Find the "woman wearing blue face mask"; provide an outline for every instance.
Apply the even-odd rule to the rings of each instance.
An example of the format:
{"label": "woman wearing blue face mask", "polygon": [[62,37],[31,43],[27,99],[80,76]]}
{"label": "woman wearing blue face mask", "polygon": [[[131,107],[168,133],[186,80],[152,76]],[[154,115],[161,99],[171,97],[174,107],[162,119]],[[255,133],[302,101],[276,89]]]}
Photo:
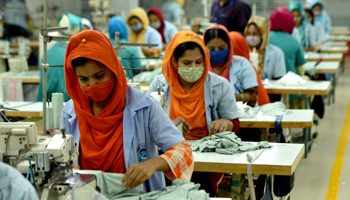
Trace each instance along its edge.
{"label": "woman wearing blue face mask", "polygon": [[209,70],[227,79],[231,84],[235,92],[235,97],[237,101],[247,102],[250,106],[254,107],[257,101],[258,93],[258,86],[256,74],[250,62],[246,59],[240,56],[233,56],[233,46],[231,43],[227,29],[221,25],[215,25],[210,27],[205,31],[204,36],[204,40],[207,47],[209,51],[210,55],[211,66]]}
{"label": "woman wearing blue face mask", "polygon": [[129,42],[143,43],[150,44],[156,44],[159,46],[149,48],[145,47],[142,47],[142,52],[143,52],[145,56],[153,56],[155,52],[159,50],[159,52],[161,51],[162,47],[162,38],[158,31],[153,28],[154,27],[149,26],[150,23],[147,14],[143,8],[137,7],[130,12],[127,18],[127,23],[131,29],[129,33]]}

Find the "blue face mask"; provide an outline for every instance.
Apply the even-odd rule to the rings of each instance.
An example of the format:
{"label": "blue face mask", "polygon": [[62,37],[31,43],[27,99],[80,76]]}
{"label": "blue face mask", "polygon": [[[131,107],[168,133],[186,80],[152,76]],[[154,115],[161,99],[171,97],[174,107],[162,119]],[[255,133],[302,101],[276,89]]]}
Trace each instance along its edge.
{"label": "blue face mask", "polygon": [[209,51],[210,55],[210,59],[213,63],[218,64],[222,63],[223,62],[224,62],[228,55],[229,51],[228,47],[227,49],[220,50],[216,51]]}

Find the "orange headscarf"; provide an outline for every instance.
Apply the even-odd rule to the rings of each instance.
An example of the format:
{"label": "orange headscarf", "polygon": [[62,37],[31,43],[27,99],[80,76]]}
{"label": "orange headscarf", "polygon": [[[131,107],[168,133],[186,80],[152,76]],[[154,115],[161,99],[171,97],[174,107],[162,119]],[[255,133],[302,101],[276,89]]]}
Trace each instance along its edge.
{"label": "orange headscarf", "polygon": [[[241,33],[233,31],[229,33],[229,36],[233,45],[234,53],[234,55],[236,55],[244,57],[248,60],[250,61],[250,51],[249,46],[244,37]],[[255,67],[253,67],[256,73],[258,85],[258,102],[259,106],[270,103],[270,100],[268,95],[263,85],[260,77]]]}
{"label": "orange headscarf", "polygon": [[[70,40],[67,47],[65,58],[65,74],[67,91],[74,103],[75,112],[77,116],[80,133],[80,150],[79,163],[82,169],[100,170],[105,172],[124,173],[126,170],[125,165],[123,145],[123,113],[127,91],[127,84],[124,72],[111,43],[105,35],[97,31],[91,30],[85,30],[74,36]],[[106,107],[99,115],[95,116],[92,112],[89,99],[86,95],[82,93],[75,70],[71,63],[72,59],[83,57],[97,61],[106,66],[115,76],[115,85],[112,93],[111,98]]]}
{"label": "orange headscarf", "polygon": [[[228,44],[229,52],[227,60],[225,64],[222,68],[221,74],[219,75],[229,80],[229,75],[230,65],[232,61],[233,57],[234,56],[229,56],[234,54],[233,51],[233,45],[231,40],[230,39],[230,44]],[[209,27],[205,30],[205,31],[203,35],[203,39],[204,38],[207,31],[211,29],[217,29],[222,30],[226,32],[229,38],[229,33],[226,27],[222,25],[213,25]],[[211,65],[209,69],[211,72],[215,72],[214,71]]]}
{"label": "orange headscarf", "polygon": [[[206,48],[203,40],[196,34],[190,31],[180,31],[175,35],[166,49],[163,61],[162,72],[168,83],[171,91],[170,100],[169,117],[173,119],[180,117],[184,118],[190,125],[192,129],[189,134],[185,136],[185,139],[190,140],[199,139],[204,137],[208,135],[208,132],[205,114],[204,87],[204,83],[207,77],[210,64],[210,60],[209,53]],[[179,82],[179,77],[177,68],[177,64],[173,55],[175,49],[180,45],[187,42],[192,42],[196,43],[200,46],[204,53],[204,66],[205,70],[202,76],[193,86],[186,94]]]}

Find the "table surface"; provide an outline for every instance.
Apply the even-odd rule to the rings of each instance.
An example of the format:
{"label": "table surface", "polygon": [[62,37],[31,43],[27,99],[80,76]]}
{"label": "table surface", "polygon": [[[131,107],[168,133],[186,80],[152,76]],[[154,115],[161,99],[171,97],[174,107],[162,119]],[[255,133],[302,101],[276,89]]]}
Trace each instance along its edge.
{"label": "table surface", "polygon": [[[17,48],[10,48],[10,54],[18,54],[19,49]],[[26,52],[28,55],[31,51],[31,48],[27,46],[26,48]],[[4,49],[2,48],[0,48],[0,54],[4,54]]]}
{"label": "table surface", "polygon": [[269,80],[269,84],[265,85],[264,86],[268,94],[282,94],[288,95],[286,94],[292,95],[290,94],[310,95],[327,95],[329,92],[331,88],[331,82],[329,81],[307,81],[306,85],[294,86],[288,86],[280,84],[277,81],[273,80]]}
{"label": "table surface", "polygon": [[332,35],[330,36],[329,37],[328,35],[327,40],[332,41],[350,41],[350,36],[348,35]]}
{"label": "table surface", "polygon": [[[313,123],[314,117],[314,110],[308,109],[309,110],[296,109],[292,109],[290,110],[286,110],[286,115],[283,116],[282,121],[282,128],[311,128]],[[265,116],[258,116],[251,118],[239,118],[240,124],[240,128],[275,128],[275,121],[276,117],[274,116],[269,116],[263,115]]]}
{"label": "table surface", "polygon": [[325,43],[327,44],[325,45],[336,46],[347,46],[347,42],[335,41],[330,41]]}
{"label": "table surface", "polygon": [[42,102],[4,102],[0,104],[2,104],[6,107],[16,109],[19,111],[5,110],[5,115],[8,117],[42,117],[43,115],[43,106]]}
{"label": "table surface", "polygon": [[321,59],[321,57],[323,61],[342,61],[343,59],[343,54],[341,53],[324,53],[308,52],[304,52],[304,56],[307,61],[317,61]]}
{"label": "table surface", "polygon": [[12,73],[8,72],[5,72],[0,74],[0,79],[18,79],[22,81],[22,83],[27,84],[39,84],[40,82],[40,74],[39,70],[38,73],[34,74],[34,71],[29,71],[27,72],[29,73],[25,72],[20,73],[23,75],[17,75],[15,76],[10,74]]}
{"label": "table surface", "polygon": [[[304,144],[290,144],[270,143],[273,147],[269,149],[264,149],[261,155],[253,162],[252,167],[252,173],[255,174],[280,175],[284,175],[288,176],[292,175],[304,154]],[[235,173],[247,174],[247,163],[246,154],[248,153],[252,155],[260,149],[255,151],[245,152],[232,155],[216,154],[218,153],[210,152],[203,153],[193,152],[194,164],[194,171],[201,172]]]}
{"label": "table surface", "polygon": [[328,53],[343,53],[343,54],[348,52],[349,51],[349,47],[345,46],[331,46],[326,45],[322,46],[318,46],[315,51],[317,52]]}
{"label": "table surface", "polygon": [[[28,46],[32,48],[39,48],[39,41],[28,41],[30,42],[26,42],[26,46]],[[10,43],[10,47],[19,47],[19,43]]]}
{"label": "table surface", "polygon": [[[315,73],[320,74],[330,73],[335,74],[337,73],[340,66],[340,62],[336,61],[322,61],[316,66],[317,72]],[[317,62],[313,61],[310,61],[305,64],[306,65],[310,65],[314,66]]]}

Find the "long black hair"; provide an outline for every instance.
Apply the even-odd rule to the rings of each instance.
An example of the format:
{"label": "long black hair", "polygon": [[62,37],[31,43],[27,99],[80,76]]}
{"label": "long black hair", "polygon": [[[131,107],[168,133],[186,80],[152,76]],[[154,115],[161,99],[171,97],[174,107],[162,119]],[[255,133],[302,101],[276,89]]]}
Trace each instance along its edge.
{"label": "long black hair", "polygon": [[203,57],[205,56],[204,53],[203,49],[200,46],[200,45],[194,42],[186,42],[184,43],[183,43],[176,47],[173,53],[175,60],[178,60],[181,56],[182,58],[182,56],[186,50],[192,50],[196,48],[199,48],[201,53]]}
{"label": "long black hair", "polygon": [[311,9],[305,9],[305,12],[309,13],[312,17],[311,24],[314,25],[314,18],[315,18],[314,14]]}
{"label": "long black hair", "polygon": [[204,36],[204,40],[205,44],[208,44],[212,39],[219,38],[225,41],[230,48],[230,40],[228,34],[223,30],[214,28],[212,29],[207,30]]}

